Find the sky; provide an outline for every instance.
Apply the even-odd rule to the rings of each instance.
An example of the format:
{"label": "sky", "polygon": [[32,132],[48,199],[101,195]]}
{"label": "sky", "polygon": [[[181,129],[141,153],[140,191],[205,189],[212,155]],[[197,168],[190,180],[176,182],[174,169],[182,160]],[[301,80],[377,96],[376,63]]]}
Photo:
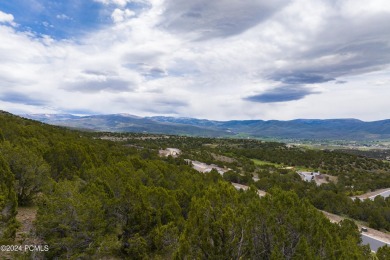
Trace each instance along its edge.
{"label": "sky", "polygon": [[67,113],[80,115],[126,113],[141,116],[161,115],[179,117],[192,117],[219,120],[247,119],[286,120],[301,118],[354,118],[370,121],[390,118],[390,1],[386,0],[213,0],[18,0],[2,0],[0,4],[0,109],[18,114],[33,113]]}

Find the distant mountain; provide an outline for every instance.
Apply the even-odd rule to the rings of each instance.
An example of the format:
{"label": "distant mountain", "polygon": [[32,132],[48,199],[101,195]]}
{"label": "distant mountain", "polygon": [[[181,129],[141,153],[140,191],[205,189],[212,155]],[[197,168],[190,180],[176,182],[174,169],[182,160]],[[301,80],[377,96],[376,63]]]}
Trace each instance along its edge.
{"label": "distant mountain", "polygon": [[359,140],[386,139],[390,138],[390,120],[367,122],[355,119],[328,119],[324,120],[316,119],[300,119],[285,121],[271,120],[267,121],[261,120],[244,120],[222,121],[212,121],[203,119],[164,117],[159,116],[150,118],[160,122],[167,122],[209,127],[231,132],[232,133],[256,137],[299,139],[326,139],[349,140]]}
{"label": "distant mountain", "polygon": [[227,132],[216,128],[199,127],[195,125],[165,122],[161,122],[147,118],[144,118],[132,115],[124,114],[98,115],[86,116],[73,116],[66,118],[65,115],[58,115],[54,114],[50,115],[34,114],[24,114],[23,117],[43,122],[54,125],[62,126],[80,129],[86,129],[96,131],[127,132],[139,132],[163,134],[183,135],[200,136],[215,137],[231,135]]}
{"label": "distant mountain", "polygon": [[80,117],[69,114],[31,114],[27,115],[21,115],[27,118],[42,122],[47,123],[49,123],[53,121],[64,121],[78,118]]}
{"label": "distant mountain", "polygon": [[390,120],[367,122],[355,119],[329,119],[325,120],[313,119],[299,119],[287,121],[269,120],[270,121],[258,120],[246,120],[216,121],[203,119],[189,118],[182,118],[158,116],[152,117],[141,117],[125,114],[101,115],[85,116],[81,117],[72,115],[47,115],[34,114],[22,116],[50,124],[83,129],[89,129],[97,131],[130,132],[164,133],[169,134],[202,136],[215,137],[251,137],[268,138],[291,139],[307,139],[360,140],[390,139]]}

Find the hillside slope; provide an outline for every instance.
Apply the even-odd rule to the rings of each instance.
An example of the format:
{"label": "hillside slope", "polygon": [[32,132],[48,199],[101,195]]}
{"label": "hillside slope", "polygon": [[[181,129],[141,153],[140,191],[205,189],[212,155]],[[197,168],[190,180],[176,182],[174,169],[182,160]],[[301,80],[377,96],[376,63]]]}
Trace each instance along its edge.
{"label": "hillside slope", "polygon": [[155,120],[124,114],[102,115],[98,115],[78,117],[70,115],[65,116],[33,114],[31,115],[23,115],[24,117],[55,125],[80,129],[84,129],[96,131],[127,132],[152,133],[159,134],[189,135],[194,136],[201,136],[214,137],[230,135],[229,133],[221,129],[213,128],[201,127],[194,125],[166,122],[160,122]]}
{"label": "hillside slope", "polygon": [[[343,222],[340,226],[331,223],[306,200],[302,200],[294,192],[273,188],[268,191],[271,196],[261,198],[251,190],[238,192],[216,172],[201,174],[195,171],[180,158],[159,158],[155,149],[135,147],[98,139],[96,134],[60,128],[21,118],[4,112],[0,112],[0,172],[2,179],[0,187],[0,224],[0,243],[15,245],[18,241],[13,241],[17,227],[15,219],[16,207],[23,205],[36,205],[38,209],[35,225],[36,233],[50,249],[42,253],[46,259],[62,258],[83,259],[205,259],[228,259],[232,258],[255,259],[287,258],[308,259],[318,256],[323,259],[366,259],[370,253],[368,248],[359,245],[359,232],[352,222]],[[14,258],[30,257],[27,255],[18,255]],[[136,135],[138,142],[143,140]],[[38,255],[29,255],[35,259]]]}
{"label": "hillside slope", "polygon": [[106,115],[99,115],[78,117],[70,115],[33,115],[23,115],[26,117],[50,124],[97,131],[130,132],[170,134],[181,135],[216,137],[240,137],[244,136],[264,138],[293,139],[340,140],[369,140],[390,139],[390,120],[366,122],[355,119],[330,119],[326,120],[312,119],[299,119],[287,121],[269,120],[270,121],[258,120],[246,120],[216,121],[203,119],[187,118],[181,118],[157,116],[153,117],[140,117],[122,114]]}

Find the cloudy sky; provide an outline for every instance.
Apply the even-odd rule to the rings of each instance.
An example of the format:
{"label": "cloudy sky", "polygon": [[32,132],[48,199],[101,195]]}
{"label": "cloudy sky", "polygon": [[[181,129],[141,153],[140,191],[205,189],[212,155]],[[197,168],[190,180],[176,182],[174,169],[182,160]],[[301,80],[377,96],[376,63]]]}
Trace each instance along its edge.
{"label": "cloudy sky", "polygon": [[368,121],[390,118],[390,0],[380,0],[193,0],[14,0],[0,2],[0,109],[15,113],[59,113],[92,114],[128,113],[142,116],[161,115],[225,120],[230,119],[274,119],[285,120],[297,118],[357,118]]}

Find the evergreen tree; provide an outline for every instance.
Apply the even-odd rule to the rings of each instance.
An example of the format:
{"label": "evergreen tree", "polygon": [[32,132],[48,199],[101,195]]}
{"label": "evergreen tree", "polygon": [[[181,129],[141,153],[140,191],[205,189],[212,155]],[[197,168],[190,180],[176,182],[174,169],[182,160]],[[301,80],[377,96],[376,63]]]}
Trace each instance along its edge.
{"label": "evergreen tree", "polygon": [[234,258],[238,259],[244,256],[244,249],[242,245],[244,238],[244,224],[242,215],[239,213],[243,211],[238,202],[238,193],[230,184],[220,182],[215,186],[207,190],[202,198],[194,198],[191,204],[191,208],[184,233],[180,240],[180,247],[177,253],[177,257],[188,257],[192,259],[198,258],[217,259],[225,259]]}
{"label": "evergreen tree", "polygon": [[390,259],[390,246],[386,245],[384,246],[379,248],[376,254],[376,255],[378,259],[379,260],[386,260]]}
{"label": "evergreen tree", "polygon": [[47,256],[51,258],[57,257],[66,258],[85,257],[94,255],[97,252],[101,251],[102,245],[107,246],[106,240],[112,240],[106,233],[110,230],[109,219],[105,214],[104,205],[109,195],[103,187],[92,184],[86,185],[79,180],[75,181],[63,181],[56,184],[53,188],[53,192],[44,196],[40,202],[37,221],[37,230],[39,235],[45,238],[45,240],[50,246]]}
{"label": "evergreen tree", "polygon": [[4,142],[5,140],[4,134],[3,133],[1,129],[0,130],[0,143]]}
{"label": "evergreen tree", "polygon": [[43,158],[33,151],[25,147],[16,146],[12,147],[8,142],[0,149],[4,152],[10,167],[11,172],[14,174],[16,183],[15,187],[18,200],[18,204],[23,206],[26,205],[31,204],[37,194],[42,191],[43,186],[50,181],[49,180],[50,166],[45,162]]}
{"label": "evergreen tree", "polygon": [[11,172],[6,162],[0,153],[0,206],[0,244],[14,238],[17,226],[16,217],[17,200],[14,188],[14,177]]}

